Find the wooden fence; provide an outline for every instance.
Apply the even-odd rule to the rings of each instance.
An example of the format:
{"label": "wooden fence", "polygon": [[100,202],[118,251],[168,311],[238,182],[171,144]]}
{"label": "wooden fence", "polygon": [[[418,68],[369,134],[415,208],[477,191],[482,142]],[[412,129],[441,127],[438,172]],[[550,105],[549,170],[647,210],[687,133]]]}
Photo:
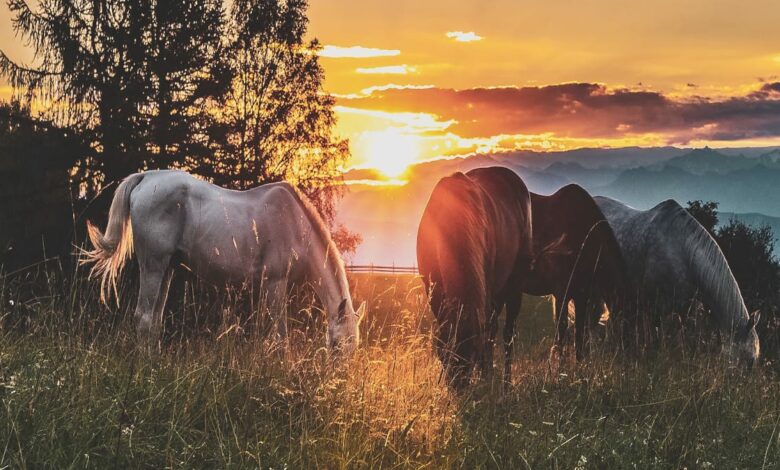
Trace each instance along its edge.
{"label": "wooden fence", "polygon": [[371,264],[367,265],[347,265],[346,268],[348,272],[356,273],[387,274],[418,274],[418,270],[416,266],[397,266],[395,265],[385,266]]}

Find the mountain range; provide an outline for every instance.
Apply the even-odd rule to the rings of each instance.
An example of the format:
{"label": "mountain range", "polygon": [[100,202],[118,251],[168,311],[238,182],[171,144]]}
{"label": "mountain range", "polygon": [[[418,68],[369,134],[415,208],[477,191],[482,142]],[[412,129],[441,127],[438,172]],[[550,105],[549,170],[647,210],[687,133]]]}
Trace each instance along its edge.
{"label": "mountain range", "polygon": [[399,265],[414,266],[417,225],[431,190],[440,178],[456,171],[467,171],[474,168],[499,165],[510,168],[521,176],[531,191],[549,195],[566,184],[577,183],[593,194],[612,197],[639,209],[647,209],[667,199],[675,199],[683,206],[691,200],[717,201],[719,205],[721,224],[735,218],[751,225],[769,225],[780,237],[780,147],[713,149],[689,149],[672,147],[642,148],[631,147],[615,149],[586,149],[552,152],[519,151],[495,154],[477,154],[464,157],[434,160],[413,165],[406,173],[407,183],[403,185],[384,185],[366,184],[366,180],[379,178],[369,170],[352,170],[344,175],[350,188],[338,206],[337,220],[364,237],[352,261],[357,264]]}

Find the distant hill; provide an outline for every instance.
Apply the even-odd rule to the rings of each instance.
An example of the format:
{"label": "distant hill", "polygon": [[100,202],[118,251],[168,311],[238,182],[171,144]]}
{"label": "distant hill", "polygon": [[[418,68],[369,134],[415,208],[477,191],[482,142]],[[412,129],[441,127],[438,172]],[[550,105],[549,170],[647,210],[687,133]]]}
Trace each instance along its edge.
{"label": "distant hill", "polygon": [[491,155],[495,160],[503,165],[509,165],[520,164],[526,167],[540,170],[546,168],[555,163],[575,163],[587,169],[624,169],[657,164],[672,158],[683,155],[690,150],[673,147],[657,147],[653,148],[631,147],[604,149],[589,148],[561,151],[552,151],[546,152],[524,151],[503,152]]}
{"label": "distant hill", "polygon": [[552,174],[564,178],[569,182],[575,182],[586,187],[597,187],[606,185],[615,181],[622,171],[618,169],[609,168],[597,169],[586,168],[579,164],[574,162],[556,162],[544,169],[544,173]]}
{"label": "distant hill", "polygon": [[768,168],[762,163],[747,169],[734,171],[724,174],[711,172],[703,174],[694,174],[673,166],[664,166],[661,170],[642,168],[624,171],[613,183],[600,187],[587,188],[594,194],[605,195],[628,203],[638,208],[646,209],[661,201],[671,198],[683,203],[689,200],[699,199],[717,201],[724,211],[744,213],[758,212],[773,216],[780,216],[780,168]]}
{"label": "distant hill", "polygon": [[741,154],[737,155],[728,155],[709,148],[696,149],[684,155],[672,158],[659,165],[659,166],[668,166],[682,169],[690,173],[702,175],[709,172],[723,174],[740,170],[746,170],[761,165],[770,168],[780,169],[780,154],[776,151],[756,156],[749,157]]}

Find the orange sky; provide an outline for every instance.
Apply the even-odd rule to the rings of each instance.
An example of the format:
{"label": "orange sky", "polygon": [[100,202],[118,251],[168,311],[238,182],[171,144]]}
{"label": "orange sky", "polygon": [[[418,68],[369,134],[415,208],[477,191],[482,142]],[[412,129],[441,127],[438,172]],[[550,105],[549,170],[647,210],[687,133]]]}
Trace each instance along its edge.
{"label": "orange sky", "polygon": [[[310,2],[310,34],[326,46],[322,53],[328,91],[338,95],[339,133],[350,139],[353,156],[350,165],[380,168],[389,176],[399,176],[408,163],[444,155],[517,148],[543,149],[627,145],[700,145],[723,146],[780,144],[780,44],[775,33],[780,15],[778,0],[730,1],[719,0],[587,1],[562,0],[374,1],[321,0]],[[26,60],[29,54],[11,32],[8,9],[0,6],[0,45],[12,58]],[[0,89],[0,96],[7,96],[8,89]]]}
{"label": "orange sky", "polygon": [[769,0],[742,2],[716,0],[592,1],[555,0],[537,1],[363,1],[329,0],[310,4],[310,32],[326,46],[323,55],[327,90],[339,96],[339,132],[351,139],[354,165],[379,167],[394,175],[409,161],[491,149],[639,145],[699,145],[724,146],[780,144],[780,53],[780,44],[773,33],[780,18],[780,2]]}

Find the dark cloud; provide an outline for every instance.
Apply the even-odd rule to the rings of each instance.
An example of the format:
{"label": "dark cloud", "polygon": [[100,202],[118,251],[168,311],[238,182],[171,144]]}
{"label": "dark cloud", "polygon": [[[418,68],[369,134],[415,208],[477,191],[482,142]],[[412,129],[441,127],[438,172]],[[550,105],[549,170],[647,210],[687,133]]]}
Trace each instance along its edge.
{"label": "dark cloud", "polygon": [[569,83],[538,87],[477,88],[461,90],[433,88],[425,89],[389,89],[374,92],[368,96],[341,100],[342,105],[389,111],[423,112],[436,114],[443,120],[456,120],[451,130],[464,137],[483,137],[501,134],[535,134],[551,132],[564,137],[609,138],[629,134],[661,133],[668,136],[671,143],[683,143],[693,139],[734,140],[749,138],[780,136],[780,82],[763,83],[760,89],[745,95],[719,100],[699,96],[685,99],[675,99],[658,92],[627,89],[615,89],[592,83]]}

